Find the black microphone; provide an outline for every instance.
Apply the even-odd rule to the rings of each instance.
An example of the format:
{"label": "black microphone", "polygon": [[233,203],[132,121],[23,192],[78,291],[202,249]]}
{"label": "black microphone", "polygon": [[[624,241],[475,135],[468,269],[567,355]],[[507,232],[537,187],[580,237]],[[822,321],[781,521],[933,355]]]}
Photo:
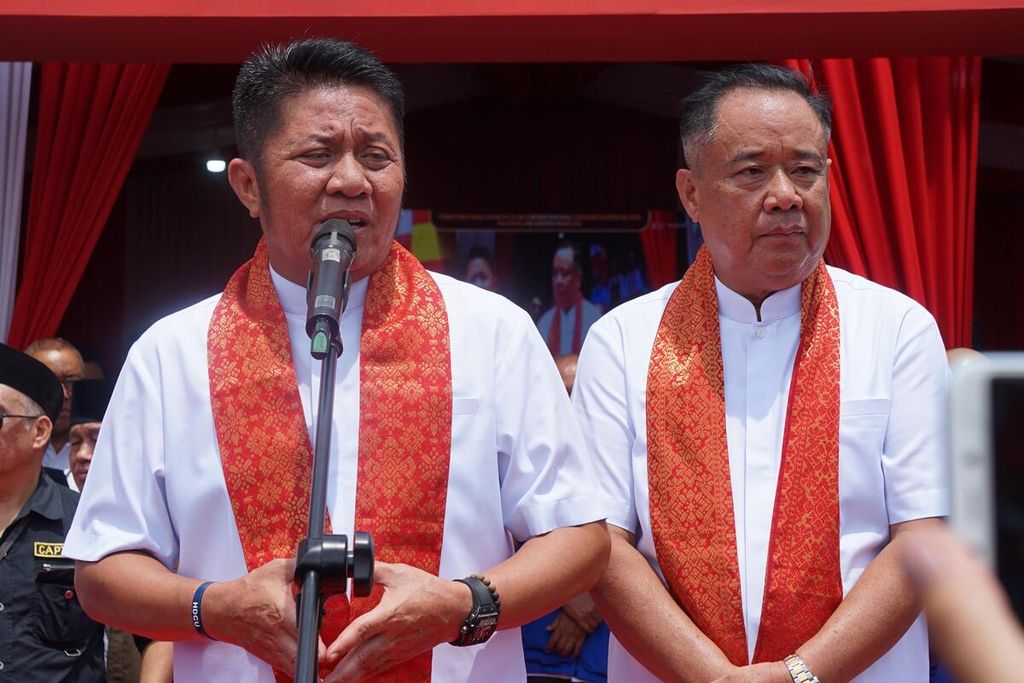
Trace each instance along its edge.
{"label": "black microphone", "polygon": [[356,242],[354,230],[347,221],[340,219],[329,219],[321,224],[311,243],[311,251],[313,262],[307,285],[307,315],[306,330],[311,339],[311,355],[321,361],[327,354],[330,347],[334,346],[336,355],[341,356],[342,346],[339,331],[340,317],[347,303],[349,284],[349,269],[356,253]]}

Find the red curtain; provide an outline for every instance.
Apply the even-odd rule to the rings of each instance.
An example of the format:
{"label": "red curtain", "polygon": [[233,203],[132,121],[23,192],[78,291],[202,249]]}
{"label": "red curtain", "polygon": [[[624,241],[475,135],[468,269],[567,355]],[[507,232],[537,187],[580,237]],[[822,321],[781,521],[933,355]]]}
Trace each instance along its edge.
{"label": "red curtain", "polygon": [[678,217],[675,213],[651,210],[649,223],[640,233],[645,258],[648,281],[652,291],[679,278],[677,252],[677,243],[679,230],[676,224]]}
{"label": "red curtain", "polygon": [[834,162],[831,172],[832,234],[826,253],[826,261],[906,293],[927,307],[935,315],[947,347],[970,346],[973,296],[974,213],[979,121],[980,61],[979,57],[943,58],[901,58],[790,60],[786,65],[800,70],[832,98],[835,112],[830,155]]}
{"label": "red curtain", "polygon": [[54,335],[118,195],[171,66],[164,64],[112,64],[52,63],[43,65],[39,99],[38,129],[32,176],[21,283],[16,296],[8,343],[20,349],[37,338]]}

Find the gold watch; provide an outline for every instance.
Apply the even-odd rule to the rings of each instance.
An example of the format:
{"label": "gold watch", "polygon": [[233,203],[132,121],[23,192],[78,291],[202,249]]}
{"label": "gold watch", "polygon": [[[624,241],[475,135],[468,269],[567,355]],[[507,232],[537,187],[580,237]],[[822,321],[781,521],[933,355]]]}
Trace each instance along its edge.
{"label": "gold watch", "polygon": [[812,673],[802,658],[798,654],[793,654],[785,658],[784,662],[791,676],[794,683],[821,683],[817,676]]}

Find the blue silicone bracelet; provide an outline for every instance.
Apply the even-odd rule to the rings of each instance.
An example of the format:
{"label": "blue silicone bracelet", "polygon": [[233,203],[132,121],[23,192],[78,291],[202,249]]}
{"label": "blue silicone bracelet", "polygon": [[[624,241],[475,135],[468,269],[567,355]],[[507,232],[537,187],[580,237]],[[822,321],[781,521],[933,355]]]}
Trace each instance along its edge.
{"label": "blue silicone bracelet", "polygon": [[193,625],[196,632],[209,639],[213,640],[205,630],[203,626],[201,610],[202,597],[206,590],[214,582],[204,582],[197,587],[192,600],[191,613]]}

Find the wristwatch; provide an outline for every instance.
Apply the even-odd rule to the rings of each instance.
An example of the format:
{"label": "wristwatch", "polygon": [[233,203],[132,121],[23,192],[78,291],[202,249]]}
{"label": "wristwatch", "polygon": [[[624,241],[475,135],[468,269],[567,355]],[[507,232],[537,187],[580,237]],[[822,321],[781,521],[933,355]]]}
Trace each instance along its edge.
{"label": "wristwatch", "polygon": [[461,627],[458,638],[449,644],[460,647],[476,645],[486,642],[492,635],[496,629],[500,612],[500,597],[487,579],[479,576],[470,576],[465,578],[455,580],[465,584],[470,588],[473,600],[472,608]]}
{"label": "wristwatch", "polygon": [[814,675],[801,657],[797,654],[793,654],[786,658],[784,662],[789,672],[794,683],[820,683],[818,677]]}

